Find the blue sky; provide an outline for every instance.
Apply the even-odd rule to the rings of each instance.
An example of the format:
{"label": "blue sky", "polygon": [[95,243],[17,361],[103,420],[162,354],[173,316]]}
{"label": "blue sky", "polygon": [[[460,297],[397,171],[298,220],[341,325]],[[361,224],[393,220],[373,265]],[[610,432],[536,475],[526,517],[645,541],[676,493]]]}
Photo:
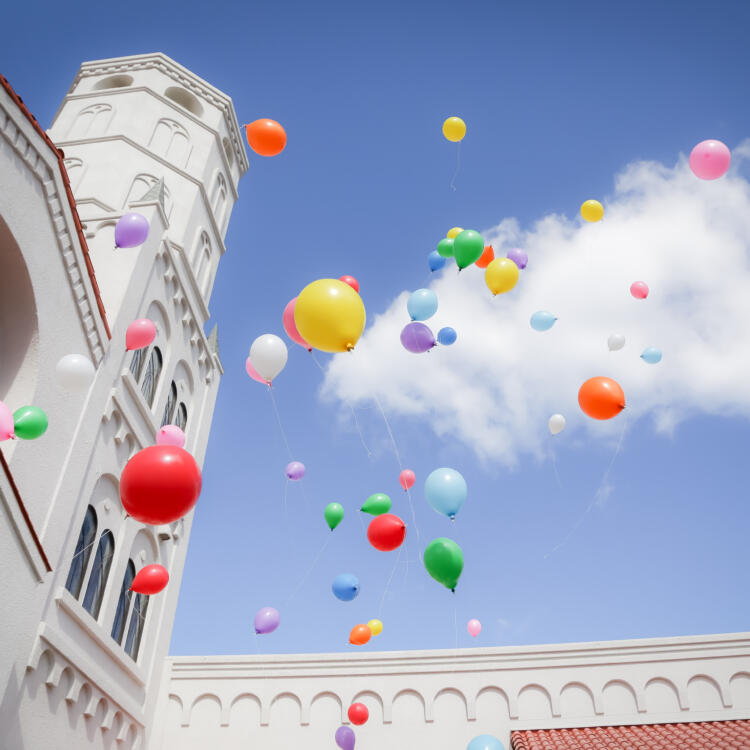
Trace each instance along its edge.
{"label": "blue sky", "polygon": [[[226,372],[220,390],[172,642],[174,654],[345,651],[350,627],[379,615],[386,629],[364,649],[403,649],[557,642],[734,631],[748,628],[747,563],[746,397],[705,412],[692,400],[672,432],[657,431],[651,418],[660,404],[643,396],[644,408],[627,415],[627,430],[606,482],[609,488],[562,547],[544,557],[566,538],[600,487],[622,425],[600,432],[576,422],[555,445],[558,484],[543,430],[510,461],[434,425],[442,404],[413,415],[385,406],[403,462],[418,474],[413,496],[421,540],[450,535],[464,548],[466,567],[455,597],[429,578],[419,564],[415,530],[410,522],[408,552],[379,554],[368,545],[357,508],[373,491],[391,494],[395,512],[410,520],[408,503],[397,483],[398,466],[380,412],[358,394],[358,418],[373,455],[368,458],[342,401],[320,396],[324,377],[306,352],[290,343],[289,363],[273,389],[293,457],[308,465],[304,482],[284,489],[284,467],[289,459],[267,392],[244,375],[244,360],[256,335],[281,332],[281,313],[287,301],[314,278],[351,274],[359,280],[370,323],[404,291],[425,284],[427,254],[452,225],[486,230],[513,216],[524,230],[549,213],[573,217],[585,198],[614,196],[616,174],[641,158],[673,167],[700,139],[717,138],[734,147],[750,134],[748,4],[741,2],[695,3],[387,2],[376,3],[214,3],[176,2],[134,3],[95,12],[82,5],[62,34],[56,7],[45,14],[18,4],[3,11],[7,34],[0,56],[4,73],[44,125],[49,123],[81,60],[161,50],[232,96],[241,123],[267,115],[285,124],[290,142],[283,155],[269,160],[252,156],[232,218],[211,304]],[[421,489],[425,476],[440,465],[457,468],[469,483],[469,497],[454,526],[428,508]],[[456,192],[449,190],[456,150],[441,137],[441,121],[456,113],[468,122]],[[356,573],[363,591],[353,603],[338,602],[329,589],[335,574]],[[281,609],[282,626],[271,636],[253,636],[253,612],[268,605]],[[323,523],[322,508],[335,499],[348,513],[333,535]],[[398,364],[385,353],[371,364],[370,378],[387,381]],[[464,629],[474,616],[485,628],[476,641]],[[470,397],[475,382],[458,386]],[[722,248],[703,248],[713,258]]]}

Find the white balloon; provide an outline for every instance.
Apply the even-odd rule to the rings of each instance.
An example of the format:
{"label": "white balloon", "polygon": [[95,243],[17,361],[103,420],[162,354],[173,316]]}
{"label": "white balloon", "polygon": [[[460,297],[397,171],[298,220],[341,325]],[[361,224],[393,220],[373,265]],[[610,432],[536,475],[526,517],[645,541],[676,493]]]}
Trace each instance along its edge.
{"label": "white balloon", "polygon": [[553,436],[563,431],[566,425],[566,420],[562,414],[553,414],[549,419],[548,425],[550,431]]}
{"label": "white balloon", "polygon": [[62,357],[58,362],[56,366],[56,376],[61,386],[67,390],[72,391],[86,391],[93,381],[95,374],[95,369],[93,364],[86,356],[77,354],[70,354]]}
{"label": "white balloon", "polygon": [[609,350],[614,352],[623,348],[625,344],[625,337],[623,334],[615,333],[609,336],[607,341]]}
{"label": "white balloon", "polygon": [[288,356],[287,346],[281,338],[272,334],[264,334],[255,339],[250,348],[249,358],[252,365],[260,376],[266,380],[271,381],[284,369]]}

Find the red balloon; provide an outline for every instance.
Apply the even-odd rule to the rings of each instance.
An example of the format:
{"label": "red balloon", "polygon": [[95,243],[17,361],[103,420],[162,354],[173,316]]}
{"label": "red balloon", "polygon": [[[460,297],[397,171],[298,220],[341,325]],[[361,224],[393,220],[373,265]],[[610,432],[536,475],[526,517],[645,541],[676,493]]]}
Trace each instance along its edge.
{"label": "red balloon", "polygon": [[612,418],[619,414],[625,407],[625,397],[622,387],[615,381],[606,377],[593,377],[583,383],[579,390],[578,398],[581,409],[589,416],[595,419],[604,420]]}
{"label": "red balloon", "polygon": [[348,710],[348,717],[352,724],[359,725],[366,723],[369,717],[369,712],[366,706],[361,703],[353,703]]}
{"label": "red balloon", "polygon": [[346,275],[339,278],[339,280],[347,284],[351,287],[359,294],[359,285],[357,280],[353,277],[349,275]]}
{"label": "red balloon", "polygon": [[409,469],[405,469],[400,472],[399,481],[404,490],[406,491],[414,485],[415,481],[415,473]]}
{"label": "red balloon", "polygon": [[136,575],[130,588],[133,592],[149,595],[155,594],[160,592],[166,587],[169,580],[169,575],[167,569],[158,564],[152,564],[144,567]]}
{"label": "red balloon", "polygon": [[287,140],[287,136],[283,127],[276,121],[266,118],[255,120],[255,121],[245,126],[248,143],[252,150],[261,156],[268,157],[277,155],[285,148]]}
{"label": "red balloon", "polygon": [[370,522],[367,533],[368,539],[374,548],[383,551],[390,551],[396,549],[403,543],[406,532],[406,527],[402,519],[392,514],[386,513],[376,517]]}
{"label": "red balloon", "polygon": [[120,483],[120,496],[122,504],[127,513],[140,522],[153,525],[158,525],[170,523],[184,516],[195,506],[201,490],[201,472],[191,454],[181,448],[169,445],[154,445],[139,451],[127,463],[122,473]]}

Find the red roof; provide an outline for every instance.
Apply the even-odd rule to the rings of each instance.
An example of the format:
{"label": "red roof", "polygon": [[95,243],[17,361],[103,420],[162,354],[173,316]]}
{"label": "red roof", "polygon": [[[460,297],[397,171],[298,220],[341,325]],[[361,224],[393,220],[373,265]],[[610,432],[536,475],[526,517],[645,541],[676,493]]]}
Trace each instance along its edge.
{"label": "red roof", "polygon": [[513,731],[511,735],[511,750],[748,750],[750,746],[750,720],[703,722],[567,729]]}

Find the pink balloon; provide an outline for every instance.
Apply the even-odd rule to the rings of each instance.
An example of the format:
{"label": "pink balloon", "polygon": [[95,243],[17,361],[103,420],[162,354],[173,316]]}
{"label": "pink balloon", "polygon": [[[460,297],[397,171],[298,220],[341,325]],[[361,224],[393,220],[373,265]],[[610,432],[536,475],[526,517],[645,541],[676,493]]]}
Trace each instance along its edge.
{"label": "pink balloon", "polygon": [[637,299],[646,299],[649,293],[649,289],[646,283],[641,281],[636,281],[631,285],[630,290],[632,296]]}
{"label": "pink balloon", "polygon": [[137,319],[130,324],[126,331],[126,349],[129,351],[143,348],[148,346],[152,343],[156,336],[156,326],[153,321],[146,319]]}
{"label": "pink balloon", "polygon": [[0,442],[14,437],[14,420],[11,410],[2,402],[0,402]]}
{"label": "pink balloon", "polygon": [[271,385],[271,381],[266,380],[260,376],[253,366],[251,362],[249,356],[246,360],[246,364],[245,366],[247,374],[253,379],[258,382],[269,386]]}
{"label": "pink balloon", "polygon": [[705,180],[714,180],[724,175],[729,168],[731,160],[731,153],[728,147],[720,141],[714,140],[705,140],[696,145],[690,154],[689,163],[691,169],[698,178]]}
{"label": "pink balloon", "polygon": [[156,436],[156,443],[159,445],[172,445],[183,449],[186,440],[186,436],[182,429],[174,425],[169,424],[161,427]]}
{"label": "pink balloon", "polygon": [[283,326],[286,333],[293,341],[311,352],[312,348],[301,336],[297,328],[294,317],[295,306],[297,298],[295,296],[286,306],[283,313]]}
{"label": "pink balloon", "polygon": [[411,469],[402,470],[399,476],[399,481],[404,490],[406,491],[414,485],[415,481],[415,474]]}
{"label": "pink balloon", "polygon": [[467,630],[473,637],[477,637],[481,631],[482,626],[479,620],[475,619],[471,619],[467,624]]}

